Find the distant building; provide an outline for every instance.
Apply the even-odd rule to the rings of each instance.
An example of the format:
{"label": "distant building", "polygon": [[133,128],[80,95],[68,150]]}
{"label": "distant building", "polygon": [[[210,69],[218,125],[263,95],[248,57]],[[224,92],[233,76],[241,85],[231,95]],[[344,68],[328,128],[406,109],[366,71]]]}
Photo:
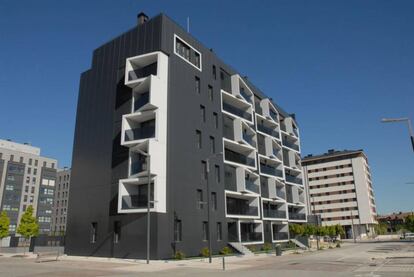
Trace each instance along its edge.
{"label": "distant building", "polygon": [[[308,155],[302,161],[305,177],[305,185],[308,195],[308,213],[313,214],[320,215],[322,220],[322,225],[332,225],[339,224],[345,227],[346,235],[347,238],[352,238],[355,231],[356,238],[363,238],[374,234],[374,225],[377,224],[376,217],[376,205],[372,185],[370,169],[368,163],[367,157],[362,150],[349,150],[341,151],[329,150],[328,153],[316,156]],[[354,232],[352,229],[354,225]]]}
{"label": "distant building", "polygon": [[379,223],[383,223],[387,225],[387,231],[390,232],[396,232],[399,226],[403,225],[405,222],[405,218],[410,215],[414,215],[414,212],[398,212],[400,213],[396,213],[385,215],[380,215],[376,218]]}
{"label": "distant building", "polygon": [[52,234],[57,235],[66,233],[66,228],[67,212],[69,193],[70,182],[70,178],[71,170],[67,168],[57,170],[57,178],[55,194],[53,206],[53,212],[51,224],[51,230]]}
{"label": "distant building", "polygon": [[50,226],[52,213],[52,209],[55,187],[57,160],[40,156],[40,148],[31,146],[27,144],[21,144],[6,140],[0,140],[0,211],[6,211],[10,219],[10,233],[15,234],[19,222],[22,215],[29,205],[33,206],[35,215],[39,223],[39,230],[41,234],[46,234],[50,233]]}

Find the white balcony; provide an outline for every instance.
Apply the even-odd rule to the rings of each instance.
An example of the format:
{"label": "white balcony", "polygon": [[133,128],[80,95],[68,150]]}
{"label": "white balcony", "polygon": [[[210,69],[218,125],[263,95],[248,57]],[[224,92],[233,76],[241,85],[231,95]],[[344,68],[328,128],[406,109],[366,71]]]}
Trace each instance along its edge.
{"label": "white balcony", "polygon": [[249,124],[253,124],[253,109],[251,104],[238,98],[231,94],[222,90],[222,112],[234,118],[239,118],[245,121]]}
{"label": "white balcony", "polygon": [[224,137],[242,144],[256,148],[257,144],[257,137],[256,133],[253,128],[248,125],[245,121],[238,118],[233,118],[227,115],[223,115],[223,127]]}
{"label": "white balcony", "polygon": [[285,202],[282,202],[269,199],[263,199],[262,197],[262,211],[263,219],[268,220],[287,220],[287,206]]}
{"label": "white balcony", "polygon": [[277,123],[279,122],[279,115],[277,110],[272,103],[270,99],[265,98],[260,101],[261,115],[264,117]]}
{"label": "white balcony", "polygon": [[228,165],[225,165],[225,188],[229,190],[236,191],[241,193],[260,194],[260,180],[259,175],[248,169],[244,167],[236,167]]}
{"label": "white balcony", "polygon": [[250,146],[240,144],[233,141],[227,139],[223,139],[224,155],[224,161],[229,164],[236,166],[243,166],[256,171],[257,166],[256,155],[256,150]]}
{"label": "white balcony", "polygon": [[273,243],[277,242],[288,241],[289,239],[289,226],[287,222],[287,221],[283,222],[273,222],[271,223],[272,229],[272,241]]}
{"label": "white balcony", "polygon": [[151,76],[156,76],[161,79],[165,80],[167,79],[168,65],[168,56],[161,52],[153,52],[150,53],[133,57],[127,58],[126,62],[125,73],[125,85],[133,88],[141,84],[147,77]]}
{"label": "white balcony", "polygon": [[231,218],[253,218],[260,219],[260,205],[259,196],[254,194],[246,194],[225,190],[226,202],[226,217]]}
{"label": "white balcony", "polygon": [[155,139],[157,136],[157,120],[158,110],[147,111],[139,112],[131,114],[123,115],[122,122],[121,145],[129,147],[135,146],[137,144],[149,139]]}
{"label": "white balcony", "polygon": [[280,180],[275,178],[263,177],[262,175],[261,180],[261,193],[262,197],[274,200],[282,201],[286,202],[286,193],[285,184]]}
{"label": "white balcony", "polygon": [[259,169],[260,175],[263,175],[267,177],[279,178],[279,179],[283,180],[284,176],[283,169],[283,165],[281,161],[275,159],[271,159],[265,156],[261,155],[259,155]]}
{"label": "white balcony", "polygon": [[266,136],[269,136],[275,139],[280,140],[280,135],[279,126],[275,121],[271,120],[268,119],[263,116],[256,114],[256,118],[257,132]]}

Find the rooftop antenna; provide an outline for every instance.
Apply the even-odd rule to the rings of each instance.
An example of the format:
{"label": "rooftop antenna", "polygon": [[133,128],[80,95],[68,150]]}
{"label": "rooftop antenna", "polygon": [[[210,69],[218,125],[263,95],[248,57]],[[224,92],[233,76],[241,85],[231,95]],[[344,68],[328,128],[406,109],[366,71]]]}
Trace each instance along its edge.
{"label": "rooftop antenna", "polygon": [[190,19],[191,18],[187,17],[187,32],[190,33]]}

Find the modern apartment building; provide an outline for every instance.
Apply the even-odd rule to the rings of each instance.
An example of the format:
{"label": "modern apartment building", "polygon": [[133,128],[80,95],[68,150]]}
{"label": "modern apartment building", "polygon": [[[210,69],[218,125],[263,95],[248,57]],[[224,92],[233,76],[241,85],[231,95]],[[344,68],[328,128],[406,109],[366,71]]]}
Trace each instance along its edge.
{"label": "modern apartment building", "polygon": [[57,174],[55,190],[55,195],[53,205],[53,210],[51,224],[51,233],[55,235],[63,235],[66,231],[67,211],[69,195],[70,179],[70,174],[71,170],[69,168],[57,169]]}
{"label": "modern apartment building", "polygon": [[370,170],[367,157],[362,150],[348,150],[340,151],[330,150],[326,153],[321,155],[308,155],[302,160],[309,203],[308,210],[309,214],[321,215],[322,225],[332,225],[339,224],[345,227],[346,235],[347,238],[352,238],[354,233],[356,238],[362,238],[374,235],[374,225],[377,224],[376,217],[376,208]]}
{"label": "modern apartment building", "polygon": [[49,234],[55,185],[57,160],[40,156],[40,148],[34,147],[27,144],[22,144],[6,140],[0,140],[0,211],[6,211],[10,219],[10,225],[9,230],[12,235],[16,235],[16,230],[21,217],[25,210],[30,204],[34,209],[34,214],[37,218],[39,225],[40,234]]}
{"label": "modern apartment building", "polygon": [[300,143],[298,127],[294,116],[284,111],[239,73],[226,64],[210,49],[204,46],[169,18],[162,14],[150,19],[140,13],[137,26],[93,51],[92,67],[81,75],[75,135],[65,251],[71,255],[85,255],[142,258],[146,256],[147,214],[148,194],[151,200],[151,259],[170,258],[178,250],[189,256],[198,256],[202,247],[207,247],[209,238],[214,254],[230,243],[235,247],[243,249],[243,245],[288,241],[288,222],[306,222],[306,201],[300,161]]}

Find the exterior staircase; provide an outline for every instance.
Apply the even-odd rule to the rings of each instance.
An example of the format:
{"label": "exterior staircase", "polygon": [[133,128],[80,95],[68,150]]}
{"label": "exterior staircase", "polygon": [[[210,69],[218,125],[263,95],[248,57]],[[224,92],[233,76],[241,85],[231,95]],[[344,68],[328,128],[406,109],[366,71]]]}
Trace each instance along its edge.
{"label": "exterior staircase", "polygon": [[290,239],[290,241],[297,245],[299,248],[306,250],[308,250],[308,247],[304,244],[298,240],[296,239]]}
{"label": "exterior staircase", "polygon": [[240,242],[229,242],[229,245],[234,249],[240,253],[247,256],[250,255],[255,255],[249,249]]}

